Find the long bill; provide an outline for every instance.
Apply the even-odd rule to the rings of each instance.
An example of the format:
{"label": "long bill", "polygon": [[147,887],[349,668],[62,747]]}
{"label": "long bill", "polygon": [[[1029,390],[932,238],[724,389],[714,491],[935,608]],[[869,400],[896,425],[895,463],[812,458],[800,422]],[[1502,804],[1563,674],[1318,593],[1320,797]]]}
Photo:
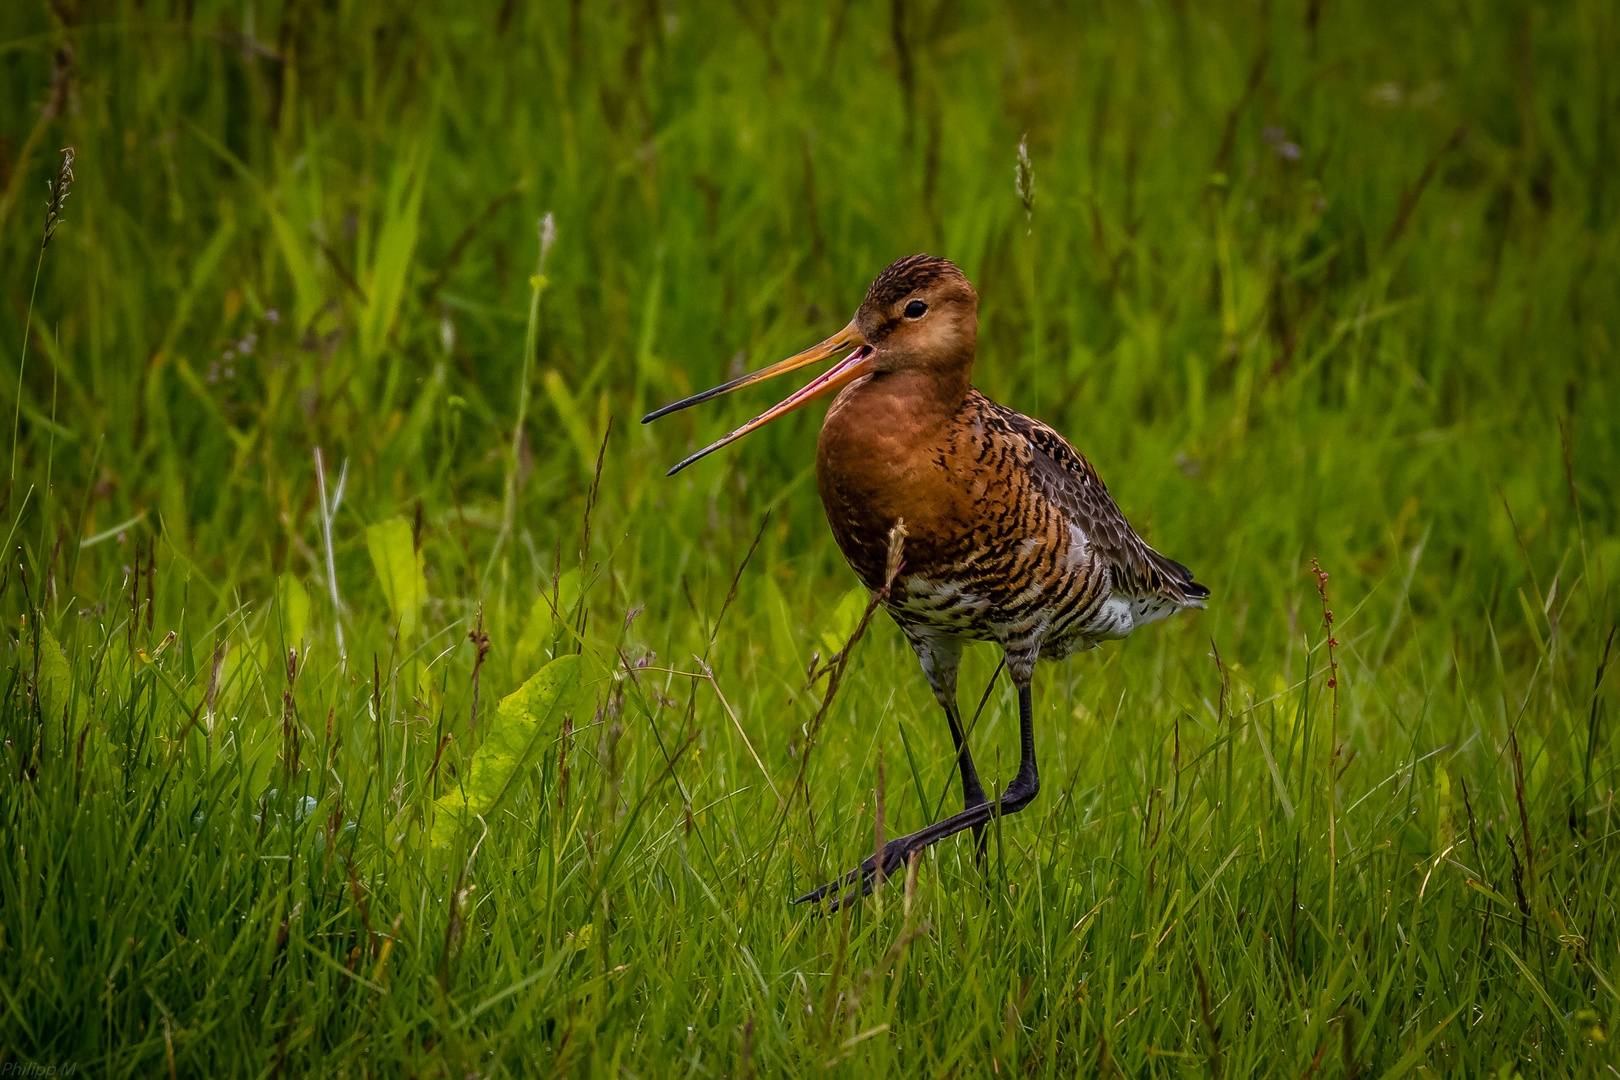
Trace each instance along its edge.
{"label": "long bill", "polygon": [[760,381],[830,359],[852,345],[853,350],[829,370],[775,406],[669,469],[667,475],[672,475],[705,456],[817,398],[837,390],[872,371],[871,350],[852,321],[843,330],[822,342],[789,358],[711,389],[668,405],[645,416],[642,422],[647,423],[673,412],[693,406]]}

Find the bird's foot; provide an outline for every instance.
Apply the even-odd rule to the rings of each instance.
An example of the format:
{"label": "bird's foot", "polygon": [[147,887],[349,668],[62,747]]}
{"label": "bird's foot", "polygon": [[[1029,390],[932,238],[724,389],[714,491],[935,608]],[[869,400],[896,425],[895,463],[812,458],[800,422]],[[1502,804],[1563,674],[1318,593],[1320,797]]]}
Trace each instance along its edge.
{"label": "bird's foot", "polygon": [[[887,841],[882,854],[882,878],[890,877],[906,864],[912,855],[945,838],[970,829],[974,831],[976,856],[982,866],[985,853],[985,825],[998,814],[997,805],[988,802],[973,806],[913,833]],[[878,856],[874,854],[862,862],[858,867],[836,880],[797,898],[794,903],[819,902],[835,890],[847,886],[855,886],[850,892],[834,898],[827,910],[835,911],[871,893],[879,878]],[[1015,813],[1035,797],[1039,789],[1039,780],[1019,778],[1002,795],[999,808],[1000,814]]]}
{"label": "bird's foot", "polygon": [[[981,830],[994,813],[993,807],[986,803],[967,809],[915,832],[889,840],[883,849],[881,878],[887,878],[899,871],[914,854],[947,837],[968,829]],[[878,858],[875,853],[842,877],[796,899],[794,903],[819,902],[830,893],[845,886],[856,886],[848,893],[834,898],[827,911],[835,911],[871,893],[879,878]]]}
{"label": "bird's foot", "polygon": [[834,897],[826,909],[830,914],[871,893],[878,882],[901,871],[913,852],[921,851],[928,843],[912,844],[921,833],[915,833],[888,841],[883,850],[880,876],[878,855],[869,856],[856,868],[843,876],[795,899],[794,904],[819,902],[835,891],[851,885],[857,886],[846,894]]}

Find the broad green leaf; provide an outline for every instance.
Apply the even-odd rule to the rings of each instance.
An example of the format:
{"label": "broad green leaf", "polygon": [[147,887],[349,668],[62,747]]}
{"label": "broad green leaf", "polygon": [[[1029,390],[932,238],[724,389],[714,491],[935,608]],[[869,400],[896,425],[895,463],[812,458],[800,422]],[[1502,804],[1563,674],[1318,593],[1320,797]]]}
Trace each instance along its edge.
{"label": "broad green leaf", "polygon": [[414,548],[411,524],[401,516],[372,525],[366,532],[367,545],[382,588],[402,640],[408,639],[418,627],[420,610],[426,596],[426,586],[421,553]]}
{"label": "broad green leaf", "polygon": [[[243,643],[230,643],[221,660],[215,685],[215,710],[226,716],[233,715],[245,697],[267,670],[271,650],[262,638]],[[198,687],[205,691],[213,674],[211,662],[197,672]],[[285,660],[282,664],[283,679]]]}
{"label": "broad green leaf", "polygon": [[562,427],[569,436],[579,454],[579,461],[586,475],[592,475],[597,457],[599,443],[586,421],[583,411],[584,405],[576,397],[561,374],[554,370],[547,370],[542,379],[543,385],[556,410]]}
{"label": "broad green leaf", "polygon": [[870,592],[862,587],[848,591],[839,602],[828,622],[823,628],[820,637],[824,660],[844,648],[860,621],[871,598]]}
{"label": "broad green leaf", "polygon": [[431,376],[423,382],[421,391],[412,406],[404,422],[388,444],[390,453],[408,456],[421,454],[424,437],[429,427],[438,414],[436,406],[443,392],[446,381],[446,367],[442,362],[434,366]]}
{"label": "broad green leaf", "polygon": [[[578,603],[580,592],[580,570],[575,568],[564,573],[556,584],[555,592],[545,589],[535,598],[524,630],[514,650],[514,675],[518,678],[526,678],[536,659],[544,655],[549,656],[556,643],[557,632],[566,622]],[[555,599],[557,606],[554,614],[552,605]]]}
{"label": "broad green leaf", "polygon": [[280,774],[278,767],[278,756],[281,749],[281,736],[278,729],[267,725],[243,737],[238,743],[240,758],[239,766],[246,791],[256,798],[271,788]]}
{"label": "broad green leaf", "polygon": [[301,238],[284,214],[273,207],[266,206],[277,245],[294,287],[294,325],[301,327],[308,325],[321,306],[323,295],[311,261]]}
{"label": "broad green leaf", "polygon": [[594,924],[587,921],[577,932],[566,934],[563,948],[572,951],[584,951],[590,947],[594,939]]}
{"label": "broad green leaf", "polygon": [[461,787],[439,798],[431,836],[433,844],[449,843],[458,829],[481,815],[488,816],[512,788],[520,784],[524,771],[533,759],[536,745],[555,717],[576,701],[580,680],[581,658],[575,653],[556,658],[501,702],[487,723],[487,731]]}
{"label": "broad green leaf", "polygon": [[1434,804],[1437,810],[1438,826],[1437,846],[1442,849],[1449,847],[1453,841],[1454,829],[1451,814],[1451,786],[1448,768],[1443,764],[1436,769],[1434,780]]}
{"label": "broad green leaf", "polygon": [[71,698],[73,684],[71,671],[59,643],[49,629],[42,626],[40,632],[38,669],[36,676],[36,691],[44,719],[49,722],[60,722]]}
{"label": "broad green leaf", "polygon": [[418,711],[425,715],[434,715],[440,706],[443,696],[440,679],[443,674],[443,669],[436,670],[416,657],[414,664],[419,669],[414,672],[414,679],[404,685],[416,685],[415,695],[418,705]]}
{"label": "broad green leaf", "polygon": [[768,574],[763,577],[766,612],[770,625],[773,646],[781,658],[793,658],[792,667],[796,669],[803,667],[793,620],[786,601],[772,575]]}
{"label": "broad green leaf", "polygon": [[646,291],[640,332],[636,350],[636,366],[643,379],[660,380],[664,377],[663,365],[659,363],[654,354],[655,345],[658,340],[659,302],[664,293],[665,247],[660,243],[656,252],[653,277]]}
{"label": "broad green leaf", "polygon": [[282,637],[281,647],[297,649],[301,647],[306,635],[310,603],[306,588],[290,573],[283,573],[278,580],[277,593],[277,605]]}
{"label": "broad green leaf", "polygon": [[421,205],[425,187],[425,154],[420,147],[394,170],[385,205],[385,217],[368,280],[369,302],[362,311],[359,325],[358,342],[362,357],[369,360],[380,352],[392,327],[404,295],[407,274],[417,241]]}
{"label": "broad green leaf", "polygon": [[197,299],[210,287],[216,284],[218,266],[234,236],[234,224],[228,217],[221,224],[193,266],[188,285],[173,305],[168,327],[159,348],[159,355],[166,357],[172,353],[188,323]]}

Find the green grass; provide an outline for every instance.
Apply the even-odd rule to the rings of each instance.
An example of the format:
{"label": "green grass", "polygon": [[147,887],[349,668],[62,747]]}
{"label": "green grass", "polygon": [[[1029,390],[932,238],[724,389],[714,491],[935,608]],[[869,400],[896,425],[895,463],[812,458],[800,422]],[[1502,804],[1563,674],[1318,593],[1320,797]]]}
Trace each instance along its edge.
{"label": "green grass", "polygon": [[[1082,13],[1037,4],[545,5],[221,4],[4,5],[0,26],[0,412],[18,422],[3,515],[5,670],[0,676],[0,1060],[107,1075],[1074,1075],[1187,1076],[1612,1075],[1620,986],[1613,722],[1620,529],[1620,79],[1620,18],[1611,4],[1106,4]],[[1038,673],[1040,799],[994,829],[984,868],[961,837],[928,852],[915,879],[830,920],[785,902],[870,852],[879,790],[890,835],[949,811],[955,794],[946,728],[906,645],[884,616],[861,639],[830,707],[806,668],[844,645],[862,603],[824,525],[812,483],[813,408],[670,480],[663,469],[765,404],[767,390],[639,427],[647,408],[801,349],[843,323],[878,269],[917,249],[958,260],[983,295],[978,386],[1061,429],[1096,465],[1139,530],[1215,590],[1209,607]],[[500,701],[554,654],[577,652],[585,681],[497,811],[436,847],[434,801],[461,786]],[[980,772],[1003,784],[1015,771],[1016,708],[987,648],[963,672]],[[70,144],[78,155],[63,224],[40,262],[44,185]],[[331,498],[346,468],[328,576],[315,448]],[[1037,193],[1027,220],[1012,173],[1027,132]],[[1324,566],[1337,646],[1329,652],[1311,559]],[[540,281],[538,220],[557,226]],[[479,619],[491,650],[474,678]]]}

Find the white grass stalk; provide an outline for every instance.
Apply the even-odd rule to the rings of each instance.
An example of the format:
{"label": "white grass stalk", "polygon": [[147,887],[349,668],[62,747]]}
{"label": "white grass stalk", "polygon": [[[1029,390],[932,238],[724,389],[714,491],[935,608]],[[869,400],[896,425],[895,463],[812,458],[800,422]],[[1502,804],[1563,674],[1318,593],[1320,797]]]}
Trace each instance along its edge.
{"label": "white grass stalk", "polygon": [[342,663],[346,666],[346,656],[342,628],[342,607],[337,582],[332,534],[332,523],[342,498],[347,476],[348,460],[344,460],[336,490],[329,501],[322,452],[319,446],[312,448],[317,474],[323,546],[328,589],[333,610],[337,649]]}

